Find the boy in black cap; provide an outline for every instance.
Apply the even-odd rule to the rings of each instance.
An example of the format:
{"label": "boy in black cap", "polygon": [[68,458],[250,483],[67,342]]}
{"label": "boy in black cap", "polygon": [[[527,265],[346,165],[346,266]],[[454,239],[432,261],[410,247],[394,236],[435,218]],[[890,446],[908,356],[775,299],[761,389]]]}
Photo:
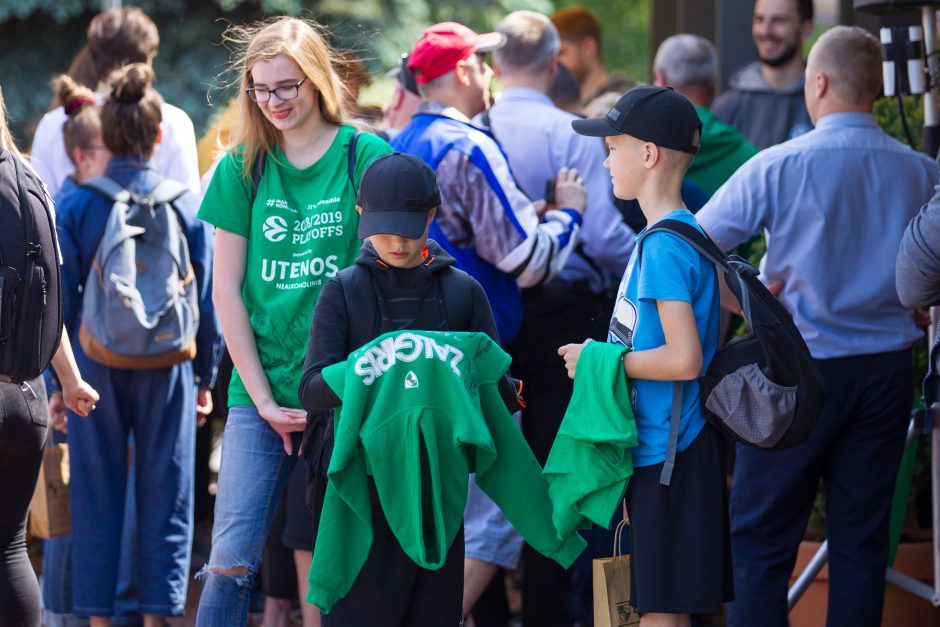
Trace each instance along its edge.
{"label": "boy in black cap", "polygon": [[[637,200],[650,225],[640,233],[619,288],[607,341],[632,348],[623,358],[625,373],[633,381],[632,400],[640,444],[632,451],[635,470],[626,494],[630,521],[632,557],[631,603],[642,616],[643,625],[688,625],[692,614],[721,614],[723,602],[731,600],[730,559],[722,442],[717,432],[703,420],[697,377],[708,368],[717,348],[719,325],[719,294],[715,268],[689,245],[668,232],[646,232],[663,219],[678,220],[701,230],[681,200],[681,182],[698,148],[701,124],[692,104],[672,88],[645,86],[629,90],[604,117],[571,122],[579,134],[604,137],[610,153],[605,165],[610,171],[616,197]],[[558,349],[572,379],[583,344],[569,344]],[[680,417],[674,465],[667,464],[670,420],[674,412]]]}
{"label": "boy in black cap", "polygon": [[[379,157],[363,172],[357,201],[360,218],[358,234],[363,243],[358,261],[324,285],[314,311],[310,340],[299,392],[300,401],[314,422],[307,430],[327,429],[318,415],[342,404],[320,373],[327,366],[344,361],[350,353],[384,333],[401,330],[482,332],[499,341],[490,305],[480,283],[454,266],[455,260],[428,236],[428,228],[441,201],[434,171],[416,156],[397,152]],[[460,621],[463,589],[463,531],[459,532],[440,570],[432,571],[418,567],[401,550],[379,505],[373,483],[371,487],[374,536],[369,556],[348,595],[339,601],[323,619],[325,626],[396,625],[403,621],[410,625],[456,625]],[[518,408],[518,397],[512,380],[505,375],[499,385],[500,394],[511,412]],[[325,476],[332,447],[332,437],[325,437],[327,450],[320,460],[319,477]],[[320,454],[309,446],[314,438],[305,434],[305,454]],[[313,506],[318,513],[322,507],[322,484]]]}

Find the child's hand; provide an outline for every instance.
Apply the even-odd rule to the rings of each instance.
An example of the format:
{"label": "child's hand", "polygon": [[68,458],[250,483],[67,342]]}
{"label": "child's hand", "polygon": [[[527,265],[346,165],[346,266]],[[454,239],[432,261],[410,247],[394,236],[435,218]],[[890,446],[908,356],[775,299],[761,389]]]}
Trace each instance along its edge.
{"label": "child's hand", "polygon": [[577,344],[568,344],[560,347],[557,352],[564,360],[569,378],[574,379],[577,365],[581,352],[586,345],[593,340],[587,338],[583,343]]}

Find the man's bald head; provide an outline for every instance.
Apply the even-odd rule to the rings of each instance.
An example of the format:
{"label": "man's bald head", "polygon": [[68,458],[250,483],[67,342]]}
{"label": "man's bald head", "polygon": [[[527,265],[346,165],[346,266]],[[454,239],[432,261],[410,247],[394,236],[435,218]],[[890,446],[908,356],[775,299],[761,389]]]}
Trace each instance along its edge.
{"label": "man's bald head", "polygon": [[847,105],[870,107],[881,91],[882,81],[882,64],[883,58],[881,45],[875,37],[859,27],[836,26],[824,33],[813,46],[809,55],[806,71],[807,83],[814,81],[817,74],[823,74],[828,81],[828,85],[837,99]]}

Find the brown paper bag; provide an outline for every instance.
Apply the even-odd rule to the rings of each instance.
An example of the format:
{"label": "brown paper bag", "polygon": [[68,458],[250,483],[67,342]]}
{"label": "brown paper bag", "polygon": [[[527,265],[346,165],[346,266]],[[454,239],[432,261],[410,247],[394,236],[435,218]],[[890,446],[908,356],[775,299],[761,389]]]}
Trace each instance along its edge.
{"label": "brown paper bag", "polygon": [[33,536],[41,538],[50,538],[64,536],[71,534],[70,515],[70,493],[69,488],[70,472],[68,446],[64,444],[56,444],[44,449],[42,464],[35,492],[30,506],[29,529]]}
{"label": "brown paper bag", "polygon": [[640,615],[629,605],[630,595],[630,557],[620,555],[621,537],[628,522],[626,507],[624,502],[624,517],[616,529],[612,558],[593,559],[593,573],[594,619],[595,627],[622,627],[639,625]]}

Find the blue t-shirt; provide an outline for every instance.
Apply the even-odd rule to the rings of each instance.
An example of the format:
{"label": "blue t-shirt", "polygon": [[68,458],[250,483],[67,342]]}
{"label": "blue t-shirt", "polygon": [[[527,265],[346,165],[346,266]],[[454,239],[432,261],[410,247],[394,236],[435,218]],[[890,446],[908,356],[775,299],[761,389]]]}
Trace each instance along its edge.
{"label": "blue t-shirt", "polygon": [[[716,351],[719,331],[719,296],[714,266],[682,240],[668,233],[653,233],[647,237],[645,228],[637,237],[637,245],[632,254],[620,284],[608,335],[608,342],[629,346],[635,351],[654,349],[666,343],[656,304],[656,300],[677,300],[691,303],[703,351],[703,371],[707,369]],[[653,465],[665,461],[673,390],[673,382],[635,379],[632,388],[632,402],[637,425],[639,444],[633,451],[634,465],[638,467]],[[704,418],[700,405],[699,385],[697,381],[684,382],[678,446],[680,452],[687,448],[704,426]],[[692,214],[685,208],[668,213],[663,219],[675,219],[699,228]],[[637,255],[642,247],[642,261],[637,265]]]}

